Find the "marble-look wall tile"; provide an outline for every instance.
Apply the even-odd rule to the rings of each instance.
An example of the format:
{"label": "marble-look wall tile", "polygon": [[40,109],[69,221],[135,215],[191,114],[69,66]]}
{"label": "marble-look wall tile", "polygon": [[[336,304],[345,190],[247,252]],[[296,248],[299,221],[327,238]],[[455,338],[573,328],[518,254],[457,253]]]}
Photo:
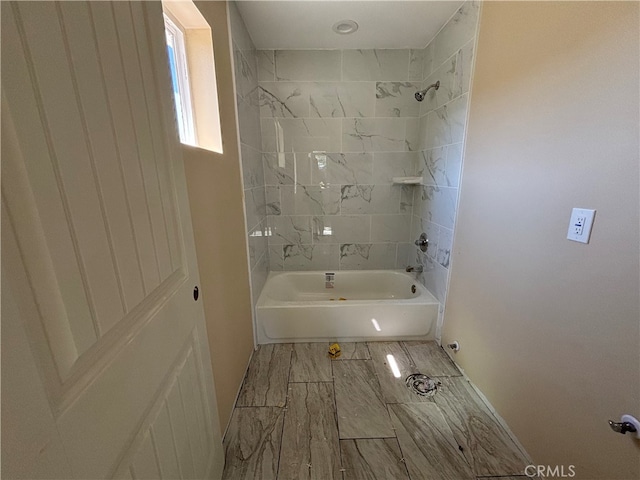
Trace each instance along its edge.
{"label": "marble-look wall tile", "polygon": [[[399,263],[398,244],[401,239],[403,264],[407,255],[414,187],[392,185],[393,176],[410,176],[415,175],[420,146],[420,106],[413,96],[422,83],[425,49],[273,51],[256,51],[255,72],[260,80],[261,94],[260,100],[263,161],[263,172],[266,186],[266,213],[272,215],[314,217],[312,241],[289,236],[271,237],[269,241],[297,247],[286,256],[281,248],[269,249],[269,261],[272,269],[305,269],[314,263],[307,258],[316,245],[324,246],[385,244],[391,256],[384,261],[393,268]],[[373,241],[371,235],[371,215],[399,215],[403,218],[377,221]],[[340,201],[336,206],[334,187],[340,187]],[[350,268],[361,268],[346,261]],[[375,246],[374,253],[383,247]]]}
{"label": "marble-look wall tile", "polygon": [[284,407],[286,403],[287,387],[289,375],[292,344],[269,344],[260,345],[253,355],[241,390],[235,406],[271,406]]}
{"label": "marble-look wall tile", "polygon": [[412,212],[414,203],[414,191],[416,187],[412,185],[400,185],[400,213],[405,214]]}
{"label": "marble-look wall tile", "polygon": [[236,92],[241,98],[245,99],[247,96],[256,91],[257,87],[257,79],[253,64],[250,60],[252,57],[250,51],[246,52],[249,56],[249,60],[235,44],[234,47],[234,70],[236,81]]}
{"label": "marble-look wall tile", "polygon": [[285,245],[282,247],[283,269],[287,271],[304,270],[335,270],[339,269],[339,245],[329,244],[331,245]]}
{"label": "marble-look wall tile", "polygon": [[250,274],[250,278],[252,289],[252,300],[254,308],[265,284],[269,273],[269,256],[267,252],[259,258]]}
{"label": "marble-look wall tile", "polygon": [[377,185],[392,184],[393,177],[404,177],[416,175],[416,167],[418,160],[419,152],[375,152],[373,155],[373,162],[372,183]]}
{"label": "marble-look wall tile", "polygon": [[278,480],[342,480],[341,465],[337,427],[335,420],[336,413],[333,401],[333,385],[329,383],[290,383],[289,396],[284,424],[278,474]]}
{"label": "marble-look wall tile", "polygon": [[252,188],[262,186],[265,184],[264,173],[262,162],[262,156],[260,151],[246,144],[241,144],[241,155],[243,179],[243,183],[244,189]]}
{"label": "marble-look wall tile", "polygon": [[446,228],[453,229],[455,219],[457,203],[458,188],[448,187],[425,186],[421,188],[422,215],[420,216],[428,221],[436,223]]}
{"label": "marble-look wall tile", "polygon": [[264,176],[264,183],[267,185],[311,185],[310,155],[305,153],[262,153]]}
{"label": "marble-look wall tile", "polygon": [[257,262],[267,251],[268,240],[267,233],[266,216],[254,229],[249,232],[248,237],[248,245],[249,253],[250,269],[254,268]]}
{"label": "marble-look wall tile", "polygon": [[379,385],[372,362],[367,360],[352,360],[341,362],[332,362],[334,377],[335,395],[339,432],[340,439],[367,438],[387,438],[395,436],[381,393]]}
{"label": "marble-look wall tile", "polygon": [[464,134],[467,114],[467,94],[457,98],[445,105],[427,114],[426,132],[423,132],[423,139],[422,149],[429,149],[439,146],[462,142],[464,138]]}
{"label": "marble-look wall tile", "polygon": [[370,241],[371,221],[371,216],[367,215],[340,215],[336,216],[319,216],[313,217],[313,243],[335,243],[365,243]]}
{"label": "marble-look wall tile", "polygon": [[[477,30],[479,2],[471,0],[462,5],[456,13],[421,52],[423,88],[439,80],[441,85],[438,91],[430,91],[420,107],[418,143],[421,157],[417,163],[417,175],[422,176],[424,187],[414,188],[411,237],[418,235],[420,231],[427,231],[430,242],[426,255],[412,246],[408,253],[408,261],[412,264],[423,264],[425,271],[417,277],[438,299],[441,303],[445,301],[448,279],[448,266],[451,256],[451,241],[456,214],[458,190],[461,175],[463,144],[468,108],[468,96]],[[442,245],[438,244],[442,230]]]}
{"label": "marble-look wall tile", "polygon": [[284,247],[281,245],[274,246],[272,245],[268,247],[269,267],[269,271],[283,271],[283,251]]}
{"label": "marble-look wall tile", "polygon": [[257,150],[261,150],[261,129],[259,113],[257,102],[257,89],[254,93],[244,99],[237,95],[238,118],[240,139],[241,143],[248,145]]}
{"label": "marble-look wall tile", "polygon": [[274,54],[275,76],[277,81],[287,80],[292,81],[341,81],[342,50],[276,50]]}
{"label": "marble-look wall tile", "polygon": [[340,187],[335,185],[325,187],[317,186],[287,186],[280,186],[281,196],[281,213],[284,215],[337,215],[340,211]]}
{"label": "marble-look wall tile", "polygon": [[440,409],[433,403],[414,403],[410,404],[394,404],[388,405],[389,410],[400,446],[403,452],[407,467],[411,478],[437,478],[441,480],[473,480],[475,476],[459,449],[455,438]]}
{"label": "marble-look wall tile", "polygon": [[411,228],[411,215],[371,215],[371,241],[380,243],[387,242],[408,242]]}
{"label": "marble-look wall tile", "polygon": [[422,184],[428,186],[450,186],[446,175],[447,146],[443,147],[438,147],[428,150],[424,150],[420,152],[420,158],[417,171],[418,175],[422,176]]}
{"label": "marble-look wall tile", "polygon": [[423,71],[421,80],[427,78],[432,72],[434,67],[436,67],[439,65],[434,65],[434,43],[433,39],[423,50]]}
{"label": "marble-look wall tile", "polygon": [[453,96],[456,97],[468,92],[470,87],[471,76],[471,72],[473,61],[475,39],[472,39],[456,53],[456,67],[453,90]]}
{"label": "marble-look wall tile", "polygon": [[403,457],[396,439],[357,439],[353,440],[340,440],[340,446],[344,470],[344,480],[409,480],[408,473],[404,464]]}
{"label": "marble-look wall tile", "polygon": [[250,51],[255,50],[253,43],[244,23],[244,22],[235,2],[229,2],[229,15],[232,38],[234,43],[237,44],[238,48],[243,51]]}
{"label": "marble-look wall tile", "polygon": [[354,119],[345,119],[343,125],[342,136],[343,152],[368,152],[391,151],[408,151],[406,139],[406,123],[404,118],[356,118]]}
{"label": "marble-look wall tile", "polygon": [[308,84],[310,103],[311,108],[310,113],[310,117],[370,117],[374,115],[375,92],[375,84],[372,82],[344,82],[340,83],[314,83]]}
{"label": "marble-look wall tile", "polygon": [[396,269],[400,269],[404,270],[406,267],[411,265],[409,258],[411,254],[413,245],[412,243],[397,243],[396,264]]}
{"label": "marble-look wall tile", "polygon": [[275,75],[274,50],[258,50],[257,53],[258,75],[258,80],[267,82],[275,80]]}
{"label": "marble-look wall tile", "polygon": [[421,125],[419,117],[409,117],[405,119],[405,135],[406,151],[418,151],[421,146],[421,131],[420,127]]}
{"label": "marble-look wall tile", "polygon": [[376,81],[380,80],[403,81],[408,80],[410,53],[408,49],[372,49],[368,50],[343,50],[343,79],[351,81]]}
{"label": "marble-look wall tile", "polygon": [[[291,368],[289,382],[333,382],[331,360],[328,355],[328,345],[320,342],[318,343],[294,343],[293,350]],[[334,402],[330,399],[331,403]]]}
{"label": "marble-look wall tile", "polygon": [[267,216],[268,230],[268,245],[279,245],[292,244],[297,245],[306,244],[310,244],[312,238],[311,217],[307,216],[293,216],[282,215],[278,216]]}
{"label": "marble-look wall tile", "polygon": [[396,247],[396,243],[379,243],[375,244],[344,244],[340,245],[340,270],[363,270],[392,269],[395,267]]}
{"label": "marble-look wall tile", "polygon": [[372,179],[373,158],[373,154],[369,153],[336,153],[314,152],[309,155],[311,159],[310,163],[311,167],[311,183],[315,185],[329,185],[334,184],[338,185],[349,184],[370,184]]}
{"label": "marble-look wall tile", "polygon": [[310,106],[308,89],[305,83],[287,82],[261,82],[259,86],[259,91],[260,113],[261,117],[297,118],[309,116]]}
{"label": "marble-look wall tile", "polygon": [[284,409],[275,407],[235,408],[224,441],[225,454],[226,460],[222,480],[252,480],[258,478],[265,480],[276,480],[284,419]]}
{"label": "marble-look wall tile", "polygon": [[423,271],[417,277],[422,283],[436,298],[443,305],[446,298],[448,276],[448,270],[443,267],[432,258],[426,254],[421,252],[417,247],[414,247],[412,265],[423,265]]}
{"label": "marble-look wall tile", "polygon": [[376,90],[375,117],[409,117],[418,116],[420,108],[420,104],[415,100],[415,94],[420,88],[420,83],[416,82],[376,82]]}
{"label": "marble-look wall tile", "polygon": [[342,119],[327,119],[311,118],[293,119],[283,118],[279,119],[269,118],[261,118],[262,152],[296,152],[307,153],[313,151],[321,151],[338,152],[342,151]]}
{"label": "marble-look wall tile", "polygon": [[445,174],[446,184],[447,186],[458,187],[461,177],[462,165],[463,147],[463,143],[458,143],[447,146],[447,158]]}
{"label": "marble-look wall tile", "polygon": [[342,214],[391,214],[400,212],[400,198],[401,188],[397,185],[343,185],[341,188],[341,210]]}
{"label": "marble-look wall tile", "polygon": [[[255,314],[255,305],[265,283],[269,272],[269,257],[266,233],[267,198],[266,194],[263,162],[261,152],[262,147],[260,117],[258,78],[258,55],[235,3],[230,1],[229,8],[231,41],[233,49],[233,62],[240,143],[240,159],[242,167],[244,203],[250,272],[250,281],[252,301],[252,307]],[[239,476],[233,478],[245,478]]]}
{"label": "marble-look wall tile", "polygon": [[417,175],[424,177],[421,184],[430,186],[451,187],[456,187],[459,185],[462,162],[462,143],[442,147],[438,147],[420,152],[420,159],[418,165]]}
{"label": "marble-look wall tile", "polygon": [[281,215],[281,195],[279,186],[271,186],[267,185],[265,188],[265,215]]}
{"label": "marble-look wall tile", "polygon": [[245,190],[245,199],[246,221],[247,232],[251,232],[263,219],[266,213],[265,187],[258,187]]}
{"label": "marble-look wall tile", "polygon": [[419,105],[420,115],[423,115],[431,111],[444,105],[450,101],[456,96],[453,91],[454,87],[456,67],[456,62],[457,56],[453,55],[448,59],[422,82],[421,88],[425,89],[439,81],[440,85],[438,89],[432,88],[427,92],[424,99]]}
{"label": "marble-look wall tile", "polygon": [[439,33],[432,42],[434,50],[433,57],[433,63],[436,68],[444,62],[448,58],[475,36],[478,17],[480,2],[474,0],[465,2],[458,11]]}
{"label": "marble-look wall tile", "polygon": [[453,238],[453,231],[447,228],[441,227],[439,231],[438,245],[437,250],[436,259],[439,264],[445,268],[449,268],[451,253]]}
{"label": "marble-look wall tile", "polygon": [[423,80],[423,70],[426,50],[424,48],[420,49],[410,49],[410,55],[408,77],[408,81],[417,81],[419,82]]}

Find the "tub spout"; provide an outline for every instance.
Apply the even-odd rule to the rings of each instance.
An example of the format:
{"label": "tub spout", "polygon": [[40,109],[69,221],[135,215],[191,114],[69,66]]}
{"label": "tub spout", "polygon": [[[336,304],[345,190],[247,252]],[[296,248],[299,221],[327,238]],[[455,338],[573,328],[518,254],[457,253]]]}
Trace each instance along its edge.
{"label": "tub spout", "polygon": [[421,265],[417,265],[419,266],[407,266],[406,268],[406,272],[411,272],[422,273],[423,271],[423,266]]}

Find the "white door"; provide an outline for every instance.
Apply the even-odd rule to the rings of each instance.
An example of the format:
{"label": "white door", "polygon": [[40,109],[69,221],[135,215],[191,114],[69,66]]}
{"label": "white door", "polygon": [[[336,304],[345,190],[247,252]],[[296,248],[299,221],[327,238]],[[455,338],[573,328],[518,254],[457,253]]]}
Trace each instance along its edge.
{"label": "white door", "polygon": [[181,154],[175,124],[165,46],[162,12],[160,2],[2,2],[2,478],[219,478],[223,457],[202,304],[193,298],[198,276]]}

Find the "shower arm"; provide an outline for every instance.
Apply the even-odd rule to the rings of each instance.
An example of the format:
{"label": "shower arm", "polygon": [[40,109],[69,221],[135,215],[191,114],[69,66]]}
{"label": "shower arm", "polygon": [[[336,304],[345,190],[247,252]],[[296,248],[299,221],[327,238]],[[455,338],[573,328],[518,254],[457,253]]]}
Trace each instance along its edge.
{"label": "shower arm", "polygon": [[433,84],[430,85],[426,88],[422,90],[415,93],[415,97],[418,102],[422,102],[424,99],[428,91],[433,88],[438,91],[440,85],[440,81],[439,80]]}

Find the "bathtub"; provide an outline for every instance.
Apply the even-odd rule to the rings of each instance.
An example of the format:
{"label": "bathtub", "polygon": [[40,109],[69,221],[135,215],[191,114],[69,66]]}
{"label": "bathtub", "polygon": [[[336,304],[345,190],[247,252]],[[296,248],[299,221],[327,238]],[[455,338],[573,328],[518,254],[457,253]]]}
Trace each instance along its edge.
{"label": "bathtub", "polygon": [[439,302],[412,275],[400,270],[380,270],[376,271],[335,271],[334,288],[325,288],[325,271],[297,272],[271,272],[259,297],[256,307],[257,338],[260,344],[280,342],[306,342],[332,340],[339,341],[358,341],[404,339],[416,339],[433,340],[438,314]]}

